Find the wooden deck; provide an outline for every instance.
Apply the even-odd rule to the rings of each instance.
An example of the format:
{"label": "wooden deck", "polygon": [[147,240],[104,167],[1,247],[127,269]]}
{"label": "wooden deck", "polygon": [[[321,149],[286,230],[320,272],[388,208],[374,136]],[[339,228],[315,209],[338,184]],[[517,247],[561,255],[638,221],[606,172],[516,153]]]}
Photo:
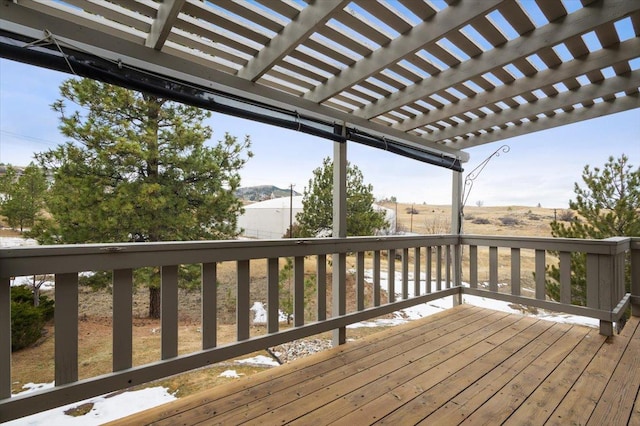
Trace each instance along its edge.
{"label": "wooden deck", "polygon": [[478,424],[625,425],[640,425],[640,329],[637,318],[632,318],[620,334],[607,339],[591,328],[557,323],[463,305],[424,319],[388,329],[358,341],[190,396],[120,420],[112,424],[146,424],[187,425],[200,423],[232,425],[244,423],[271,425],[288,423],[305,425],[336,424],[353,426],[376,423],[398,425]]}

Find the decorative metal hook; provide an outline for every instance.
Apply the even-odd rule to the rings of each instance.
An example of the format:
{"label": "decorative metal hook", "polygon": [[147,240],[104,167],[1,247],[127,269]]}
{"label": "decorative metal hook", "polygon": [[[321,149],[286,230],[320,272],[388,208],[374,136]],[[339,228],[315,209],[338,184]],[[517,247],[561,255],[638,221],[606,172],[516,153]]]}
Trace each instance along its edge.
{"label": "decorative metal hook", "polygon": [[477,179],[486,166],[493,157],[499,157],[501,153],[507,153],[510,151],[510,147],[505,144],[500,147],[490,155],[484,160],[465,177],[464,183],[463,196],[461,208],[465,206],[472,189],[475,179]]}

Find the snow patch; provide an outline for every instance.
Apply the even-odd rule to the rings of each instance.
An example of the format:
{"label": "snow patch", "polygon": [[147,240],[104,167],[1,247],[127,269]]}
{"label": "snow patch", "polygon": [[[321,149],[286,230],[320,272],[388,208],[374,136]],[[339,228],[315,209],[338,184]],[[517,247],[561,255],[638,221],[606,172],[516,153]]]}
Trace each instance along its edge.
{"label": "snow patch", "polygon": [[234,370],[226,370],[220,374],[219,377],[228,378],[239,378],[245,374],[241,373],[241,374],[238,373]]}
{"label": "snow patch", "polygon": [[270,357],[262,355],[260,355],[253,357],[244,359],[236,360],[235,363],[238,364],[248,365],[263,366],[278,366],[280,365],[277,361]]}
{"label": "snow patch", "polygon": [[[166,387],[153,387],[134,391],[129,391],[117,394],[100,396],[73,403],[68,405],[45,411],[23,418],[4,423],[7,426],[22,426],[26,425],[35,426],[68,425],[90,426],[98,425],[130,415],[177,399],[174,395],[170,394]],[[54,383],[40,384],[29,383],[22,387],[26,390],[16,395],[23,395],[54,387]],[[66,411],[84,404],[94,404],[87,414],[75,417],[63,413]]]}

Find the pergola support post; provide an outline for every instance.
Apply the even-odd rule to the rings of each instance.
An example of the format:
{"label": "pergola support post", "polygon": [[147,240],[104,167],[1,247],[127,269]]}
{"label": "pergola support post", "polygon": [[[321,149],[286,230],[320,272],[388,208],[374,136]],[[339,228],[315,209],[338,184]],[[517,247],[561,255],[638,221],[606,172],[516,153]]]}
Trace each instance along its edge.
{"label": "pergola support post", "polygon": [[[347,146],[346,142],[334,142],[333,157],[333,229],[332,236],[335,238],[345,238],[347,235],[346,214],[346,202]],[[334,253],[332,256],[332,313],[333,317],[341,316],[346,314],[346,253]],[[332,339],[333,347],[346,343],[346,327],[341,327],[334,330]],[[341,126],[336,126],[335,132],[345,136],[346,132],[346,123]]]}
{"label": "pergola support post", "polygon": [[[459,237],[462,229],[462,197],[463,181],[461,172],[453,171],[452,176],[451,226],[451,233]],[[454,245],[452,254],[453,258],[452,264],[453,274],[453,284],[461,290],[462,280],[462,272],[461,268],[462,256],[462,246],[458,243]],[[462,291],[453,296],[453,306],[462,304]]]}

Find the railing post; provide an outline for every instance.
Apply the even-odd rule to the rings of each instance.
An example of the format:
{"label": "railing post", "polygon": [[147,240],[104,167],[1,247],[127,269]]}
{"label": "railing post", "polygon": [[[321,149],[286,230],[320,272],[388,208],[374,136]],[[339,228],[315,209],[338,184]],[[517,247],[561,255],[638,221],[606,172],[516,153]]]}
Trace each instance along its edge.
{"label": "railing post", "polygon": [[[593,272],[596,262],[592,261],[587,265],[587,274],[597,274],[599,287],[598,296],[600,309],[612,312],[616,306],[623,297],[625,292],[624,286],[625,276],[624,268],[625,256],[625,252],[621,247],[619,243],[613,246],[608,254],[602,254],[597,256],[597,270]],[[608,336],[613,335],[613,320],[600,320],[600,334]],[[612,237],[603,241],[619,242],[626,238]]]}
{"label": "railing post", "polygon": [[631,241],[631,300],[632,316],[640,316],[640,238],[633,238]]}
{"label": "railing post", "polygon": [[0,280],[0,366],[0,399],[9,398],[11,395],[11,309],[11,290],[9,277],[2,277]]}

